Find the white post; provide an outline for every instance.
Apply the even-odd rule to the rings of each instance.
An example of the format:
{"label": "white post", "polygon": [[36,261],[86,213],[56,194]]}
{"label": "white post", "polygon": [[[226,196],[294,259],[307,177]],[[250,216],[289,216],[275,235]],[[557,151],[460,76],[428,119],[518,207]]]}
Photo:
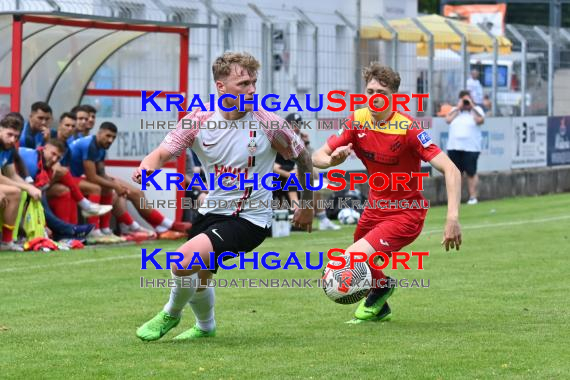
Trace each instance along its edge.
{"label": "white post", "polygon": [[554,51],[553,40],[550,35],[547,34],[540,28],[535,25],[534,29],[541,38],[547,43],[548,47],[548,116],[553,116],[553,85],[554,77],[553,79],[554,65]]}
{"label": "white post", "polygon": [[429,94],[427,110],[427,116],[433,116],[433,109],[434,111],[433,102],[433,80],[434,62],[435,50],[434,37],[433,33],[422,24],[417,17],[411,18],[416,25],[428,38],[428,94]]}
{"label": "white post", "polygon": [[522,97],[521,112],[521,116],[526,116],[526,93],[527,77],[527,41],[524,37],[513,25],[507,24],[506,27],[521,44],[521,52],[522,56],[521,63],[521,93]]}

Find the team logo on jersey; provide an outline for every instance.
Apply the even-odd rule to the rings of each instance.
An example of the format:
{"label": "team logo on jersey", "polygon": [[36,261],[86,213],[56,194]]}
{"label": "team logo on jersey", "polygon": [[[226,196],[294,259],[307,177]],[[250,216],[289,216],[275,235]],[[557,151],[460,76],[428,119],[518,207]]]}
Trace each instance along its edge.
{"label": "team logo on jersey", "polygon": [[255,153],[257,148],[255,140],[251,139],[248,145],[248,149],[251,155]]}
{"label": "team logo on jersey", "polygon": [[417,137],[424,148],[426,148],[432,144],[432,142],[431,138],[427,132],[425,131],[423,131],[417,135]]}
{"label": "team logo on jersey", "polygon": [[395,153],[396,151],[400,150],[401,146],[402,145],[400,141],[397,141],[390,146],[390,150]]}

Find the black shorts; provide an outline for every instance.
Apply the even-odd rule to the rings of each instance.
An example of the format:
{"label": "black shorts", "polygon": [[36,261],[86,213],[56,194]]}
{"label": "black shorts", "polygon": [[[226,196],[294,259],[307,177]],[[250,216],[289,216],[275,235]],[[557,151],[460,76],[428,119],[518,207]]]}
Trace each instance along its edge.
{"label": "black shorts", "polygon": [[461,173],[465,172],[469,177],[474,176],[477,172],[477,162],[480,152],[474,152],[455,150],[450,150],[447,152],[449,157],[452,161],[457,167]]}
{"label": "black shorts", "polygon": [[[224,252],[228,251],[239,255],[239,252],[250,252],[261,244],[269,234],[270,228],[264,228],[256,225],[241,217],[212,214],[203,215],[199,213],[189,233],[189,240],[202,233],[206,234],[212,243],[215,256],[215,268],[210,271],[215,274],[218,269],[217,258]],[[227,255],[221,260],[225,261],[233,257]]]}

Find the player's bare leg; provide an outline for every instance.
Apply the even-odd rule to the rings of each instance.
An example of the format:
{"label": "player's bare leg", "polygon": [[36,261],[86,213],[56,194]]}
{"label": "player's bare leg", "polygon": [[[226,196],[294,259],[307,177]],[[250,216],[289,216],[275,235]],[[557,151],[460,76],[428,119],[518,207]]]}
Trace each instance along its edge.
{"label": "player's bare leg", "polygon": [[467,176],[467,178],[469,197],[468,204],[471,205],[476,204],[478,203],[477,198],[477,191],[479,179],[477,174],[473,175],[475,176]]}
{"label": "player's bare leg", "polygon": [[19,208],[21,195],[21,190],[14,186],[4,185],[0,185],[0,192],[3,196],[3,199],[0,205],[3,218],[2,231],[2,240],[0,243],[0,250],[23,251],[22,247],[14,243],[13,238],[13,232],[15,228],[15,224]]}
{"label": "player's bare leg", "polygon": [[198,292],[200,285],[206,285],[212,274],[208,269],[204,269],[199,265],[189,266],[194,260],[194,252],[198,252],[206,267],[210,268],[210,252],[214,250],[212,243],[206,234],[199,234],[180,247],[175,251],[183,253],[184,257],[180,263],[181,269],[176,264],[172,264],[172,277],[176,285],[171,290],[170,298],[163,310],[137,330],[137,336],[141,339],[147,341],[157,340],[180,323],[183,308],[189,303],[196,317],[196,325],[174,339],[178,340],[193,339],[203,337],[210,337],[215,335],[214,304],[214,289],[210,287],[203,288]]}

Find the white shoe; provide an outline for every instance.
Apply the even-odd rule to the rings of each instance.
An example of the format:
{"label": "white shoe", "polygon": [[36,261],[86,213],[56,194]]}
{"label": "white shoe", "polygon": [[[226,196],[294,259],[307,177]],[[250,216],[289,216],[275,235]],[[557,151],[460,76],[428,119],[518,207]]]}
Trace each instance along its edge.
{"label": "white shoe", "polygon": [[320,220],[319,225],[319,230],[323,231],[324,230],[339,230],[342,228],[341,227],[333,223],[330,219],[326,218],[322,220]]}
{"label": "white shoe", "polygon": [[113,233],[109,234],[104,234],[103,241],[106,243],[114,244],[115,243],[121,243],[127,241],[127,239],[123,237],[115,235],[116,234]]}
{"label": "white shoe", "polygon": [[99,238],[104,236],[104,235],[100,229],[93,229],[87,236],[87,237],[94,238]]}
{"label": "white shoe", "polygon": [[23,252],[24,250],[23,246],[12,241],[13,242],[1,242],[0,245],[0,251],[12,251]]}
{"label": "white shoe", "polygon": [[140,226],[137,228],[128,228],[130,227],[124,228],[122,225],[120,229],[121,231],[121,235],[137,234],[144,235],[145,235],[149,238],[155,238],[157,234],[155,231],[149,229],[143,228],[145,227]]}
{"label": "white shoe", "polygon": [[104,215],[111,211],[113,207],[112,205],[103,205],[96,203],[91,203],[90,206],[89,206],[81,211],[83,216],[85,217],[98,216]]}
{"label": "white shoe", "polygon": [[470,198],[467,202],[468,205],[474,205],[478,203],[478,202],[477,198]]}

